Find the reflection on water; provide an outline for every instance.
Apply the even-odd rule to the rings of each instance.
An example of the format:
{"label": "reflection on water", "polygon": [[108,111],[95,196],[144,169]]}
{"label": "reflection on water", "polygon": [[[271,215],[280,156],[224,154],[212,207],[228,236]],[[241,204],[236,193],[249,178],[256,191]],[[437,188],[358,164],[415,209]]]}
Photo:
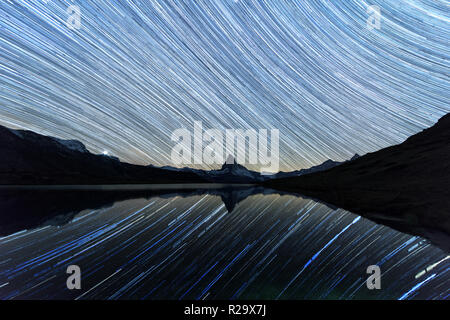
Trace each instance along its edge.
{"label": "reflection on water", "polygon": [[228,211],[232,212],[237,204],[251,195],[260,194],[288,194],[288,193],[265,188],[256,185],[203,183],[205,184],[168,184],[138,185],[78,185],[56,186],[0,186],[0,237],[8,235],[26,229],[31,229],[44,225],[62,225],[72,220],[75,215],[85,209],[96,209],[110,207],[116,202],[130,199],[143,198],[148,199],[154,197],[171,198],[177,196],[186,197],[198,195],[212,195],[219,196]]}
{"label": "reflection on water", "polygon": [[[50,217],[55,222],[0,238],[0,299],[9,299],[216,299],[396,299],[400,298],[447,299],[450,291],[449,263],[444,252],[420,238],[404,234],[374,223],[341,209],[334,209],[309,199],[248,189],[233,194],[213,191],[195,194],[158,192],[136,199],[131,199],[122,191],[124,197],[113,205],[109,204],[110,196],[101,197],[99,193],[91,193],[92,197],[102,200],[88,205],[75,216],[65,211],[63,218]],[[66,286],[66,267],[73,264],[80,266],[82,273],[82,290],[68,290]],[[382,270],[381,290],[368,290],[365,283],[367,266],[378,264]],[[71,212],[78,212],[76,197],[70,201],[54,191],[54,199],[63,197]],[[44,210],[35,196],[35,213]],[[24,205],[20,210],[28,210],[33,191]],[[8,204],[11,211],[18,202]],[[28,217],[33,217],[33,209],[29,209]]]}

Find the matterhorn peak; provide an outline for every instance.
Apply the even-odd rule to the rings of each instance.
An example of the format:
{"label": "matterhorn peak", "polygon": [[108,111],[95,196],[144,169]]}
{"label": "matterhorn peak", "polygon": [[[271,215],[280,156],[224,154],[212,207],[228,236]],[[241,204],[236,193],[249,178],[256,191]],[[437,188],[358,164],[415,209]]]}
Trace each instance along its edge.
{"label": "matterhorn peak", "polygon": [[221,170],[223,170],[227,168],[239,166],[235,158],[230,154],[227,158],[225,163],[222,165]]}
{"label": "matterhorn peak", "polygon": [[233,155],[229,154],[225,163],[226,164],[237,164],[236,160]]}

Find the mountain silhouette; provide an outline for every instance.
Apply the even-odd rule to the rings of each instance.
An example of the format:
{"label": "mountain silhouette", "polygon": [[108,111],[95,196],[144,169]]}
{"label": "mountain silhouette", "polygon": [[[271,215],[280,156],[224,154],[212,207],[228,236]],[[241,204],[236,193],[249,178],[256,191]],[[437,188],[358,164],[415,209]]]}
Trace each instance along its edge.
{"label": "mountain silhouette", "polygon": [[297,170],[289,172],[280,172],[274,175],[268,177],[271,179],[275,179],[300,176],[313,173],[327,170],[338,166],[349,161],[353,161],[359,158],[360,156],[359,154],[355,154],[350,160],[345,161],[341,162],[337,161],[330,160],[332,159],[327,160],[321,164],[304,169]]}
{"label": "mountain silhouette", "polygon": [[258,172],[249,170],[244,166],[238,163],[232,155],[228,156],[226,162],[217,170],[205,170],[189,168],[177,168],[169,166],[159,167],[151,165],[143,166],[120,162],[118,158],[103,154],[93,154],[88,151],[84,144],[76,140],[65,140],[54,137],[41,135],[27,130],[15,130],[0,126],[0,151],[2,155],[0,159],[0,185],[26,185],[103,184],[148,184],[171,183],[223,183],[246,184],[257,184],[269,179],[296,176],[324,170],[346,163],[329,160],[320,165],[307,169],[289,172],[283,172],[273,175],[263,175]]}
{"label": "mountain silhouette", "polygon": [[229,183],[255,183],[263,181],[264,177],[258,172],[253,171],[249,170],[244,166],[237,163],[236,159],[232,155],[228,155],[226,162],[222,166],[220,170],[212,170],[203,172],[202,176],[212,182]]}
{"label": "mountain silhouette", "polygon": [[141,166],[120,162],[118,158],[105,155],[96,155],[89,152],[81,142],[74,140],[64,140],[35,133],[31,131],[21,130],[13,130],[0,125],[0,185],[7,185],[16,184],[21,185],[52,184],[94,184],[175,183],[191,183],[208,182],[197,174],[190,172],[175,172],[150,166]]}

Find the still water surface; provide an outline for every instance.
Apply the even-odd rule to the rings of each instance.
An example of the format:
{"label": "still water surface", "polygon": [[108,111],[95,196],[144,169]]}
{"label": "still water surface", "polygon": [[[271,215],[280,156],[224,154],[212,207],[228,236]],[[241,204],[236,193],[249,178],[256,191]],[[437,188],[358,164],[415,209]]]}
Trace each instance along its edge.
{"label": "still water surface", "polygon": [[[405,234],[372,222],[342,209],[331,208],[324,204],[298,196],[241,191],[224,195],[209,193],[180,196],[176,193],[117,201],[113,205],[81,210],[81,205],[34,227],[0,237],[0,299],[305,299],[448,299],[450,291],[449,260],[447,254],[424,239]],[[66,286],[66,267],[74,264],[81,268],[82,290],[68,290]],[[369,290],[366,285],[366,268],[371,265],[381,266],[381,290]],[[29,206],[21,209],[31,217],[34,211],[52,210],[52,205],[35,200],[36,206],[29,198],[21,201]],[[12,211],[21,203],[14,202],[2,207]],[[62,197],[59,192],[53,196],[55,203]],[[70,208],[72,202],[65,201]]]}

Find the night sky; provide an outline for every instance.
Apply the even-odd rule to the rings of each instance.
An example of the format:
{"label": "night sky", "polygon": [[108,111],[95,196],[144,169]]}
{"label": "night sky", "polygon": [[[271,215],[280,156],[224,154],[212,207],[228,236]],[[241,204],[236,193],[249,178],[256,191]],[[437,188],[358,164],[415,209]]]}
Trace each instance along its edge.
{"label": "night sky", "polygon": [[[194,121],[202,121],[205,128],[265,128],[280,129],[280,170],[292,170],[318,164],[329,158],[341,161],[349,158],[355,153],[364,154],[397,143],[431,125],[450,110],[449,60],[450,10],[448,1],[412,1],[309,0],[119,1],[1,0],[0,5],[0,125],[27,129],[61,138],[81,140],[93,153],[109,152],[124,161],[141,164],[171,165],[170,152],[175,143],[169,139],[174,129],[185,127],[192,130]],[[380,5],[382,17],[380,29],[369,30],[366,26],[368,5]],[[81,8],[81,29],[72,31],[65,23],[69,16],[66,10],[72,4]]]}

